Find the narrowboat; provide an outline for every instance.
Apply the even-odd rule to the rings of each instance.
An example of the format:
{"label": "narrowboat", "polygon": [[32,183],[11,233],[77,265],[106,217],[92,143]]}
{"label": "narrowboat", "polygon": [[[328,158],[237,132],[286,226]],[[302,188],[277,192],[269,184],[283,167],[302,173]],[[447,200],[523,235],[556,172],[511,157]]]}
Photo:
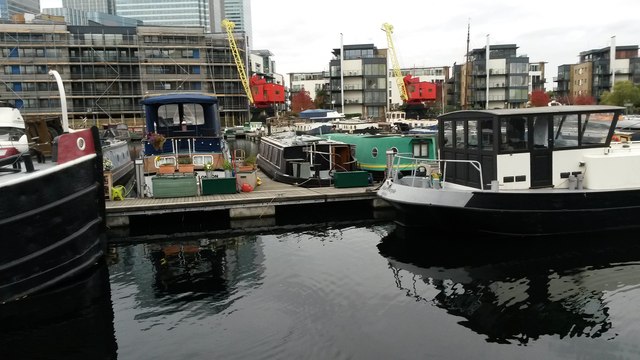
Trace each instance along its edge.
{"label": "narrowboat", "polygon": [[334,175],[339,172],[350,172],[359,171],[355,156],[355,145],[349,144],[343,142],[323,139],[317,136],[305,135],[296,135],[292,133],[280,133],[269,136],[261,137],[257,159],[257,166],[268,176],[276,181],[304,187],[314,187],[331,186],[334,182]]}

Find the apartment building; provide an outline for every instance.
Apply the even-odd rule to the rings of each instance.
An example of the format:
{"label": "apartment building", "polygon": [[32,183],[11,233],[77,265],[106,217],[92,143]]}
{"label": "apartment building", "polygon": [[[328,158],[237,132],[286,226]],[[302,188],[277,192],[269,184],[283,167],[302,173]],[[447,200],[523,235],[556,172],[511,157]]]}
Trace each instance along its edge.
{"label": "apartment building", "polygon": [[[329,84],[329,74],[325,71],[319,72],[309,72],[289,73],[290,94],[295,94],[302,90],[307,91],[312,100],[315,100],[319,92],[323,90],[328,92]],[[331,109],[335,108],[335,103],[331,104],[331,100],[328,98],[328,104],[323,104],[323,108]]]}
{"label": "apartment building", "polygon": [[[25,116],[59,116],[61,109],[56,82],[47,74],[50,69],[56,69],[62,77],[67,97],[67,105],[71,122],[113,122],[142,123],[143,109],[139,103],[144,95],[179,91],[212,93],[218,96],[222,120],[226,125],[242,124],[249,120],[248,101],[240,82],[236,66],[225,34],[207,34],[202,27],[180,28],[153,26],[122,27],[84,26],[68,26],[64,24],[0,24],[0,50],[3,75],[0,79],[0,98],[19,107]],[[241,38],[236,40],[240,51],[245,52],[245,42]]]}
{"label": "apartment building", "polygon": [[330,62],[330,83],[331,101],[335,106],[336,110],[345,114],[359,115],[364,118],[379,119],[384,119],[388,96],[387,91],[387,49],[379,49],[372,44],[343,45],[344,55],[340,48],[332,50],[334,57]]}
{"label": "apartment building", "polygon": [[[453,84],[449,87],[453,93],[449,93],[450,104],[463,109],[480,108],[519,108],[527,105],[530,86],[530,65],[528,56],[517,54],[518,45],[512,44],[504,45],[490,45],[488,60],[486,54],[486,47],[472,50],[468,55],[468,62],[458,65],[454,65],[453,78]],[[539,82],[543,80],[545,76],[541,73]]]}
{"label": "apartment building", "polygon": [[636,85],[640,85],[640,59],[638,55],[639,45],[628,45],[601,48],[580,52],[578,64],[564,64],[558,67],[558,77],[553,80],[557,84],[554,89],[558,98],[568,98],[582,96],[592,96],[598,103],[603,93],[612,91],[613,84],[620,81],[631,81]]}

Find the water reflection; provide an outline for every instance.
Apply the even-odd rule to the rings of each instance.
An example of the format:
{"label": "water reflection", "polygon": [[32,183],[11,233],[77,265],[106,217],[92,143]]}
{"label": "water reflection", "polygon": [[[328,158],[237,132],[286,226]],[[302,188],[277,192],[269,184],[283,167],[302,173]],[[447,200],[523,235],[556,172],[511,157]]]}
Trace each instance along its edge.
{"label": "water reflection", "polygon": [[5,359],[117,359],[117,346],[114,331],[114,316],[111,300],[107,265],[103,263],[95,269],[87,272],[80,277],[53,290],[15,302],[0,305],[0,358]]}
{"label": "water reflection", "polygon": [[195,315],[206,316],[219,313],[230,306],[237,300],[238,288],[245,286],[259,286],[262,269],[262,258],[261,247],[256,245],[256,236],[236,237],[209,239],[182,239],[173,241],[113,247],[119,258],[111,267],[116,294],[123,294],[135,297],[136,302],[132,305],[139,319],[145,318],[154,321],[165,321],[164,314],[171,313],[179,314],[181,319],[187,319]]}
{"label": "water reflection", "polygon": [[[636,311],[636,304],[624,300],[627,292],[636,292],[640,284],[640,246],[629,241],[631,234],[621,234],[607,238],[572,238],[527,240],[501,238],[468,239],[464,241],[412,233],[399,227],[381,240],[378,249],[387,260],[395,278],[397,287],[418,301],[445,309],[448,313],[463,318],[460,324],[480,334],[485,334],[488,342],[525,344],[549,334],[561,337],[609,338],[617,336],[611,312],[623,313]],[[625,328],[630,320],[621,320],[620,326]]]}

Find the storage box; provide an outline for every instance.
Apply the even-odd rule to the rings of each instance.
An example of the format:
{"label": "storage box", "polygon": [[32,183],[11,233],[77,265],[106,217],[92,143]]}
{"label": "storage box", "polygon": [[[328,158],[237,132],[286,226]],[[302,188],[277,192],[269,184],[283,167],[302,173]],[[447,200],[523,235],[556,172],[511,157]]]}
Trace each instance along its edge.
{"label": "storage box", "polygon": [[240,171],[242,172],[238,172],[236,176],[240,187],[245,183],[249,184],[254,190],[257,184],[257,171],[244,172]]}
{"label": "storage box", "polygon": [[347,172],[334,172],[334,187],[339,188],[360,187],[369,186],[369,173],[366,171],[351,171]]}
{"label": "storage box", "polygon": [[170,175],[157,175],[152,178],[153,194],[153,198],[187,197],[188,196],[197,196],[198,192],[197,179],[195,174],[183,174],[177,173]]}
{"label": "storage box", "polygon": [[236,178],[233,177],[229,178],[201,178],[202,186],[202,195],[221,194],[234,194],[237,192],[236,187]]}

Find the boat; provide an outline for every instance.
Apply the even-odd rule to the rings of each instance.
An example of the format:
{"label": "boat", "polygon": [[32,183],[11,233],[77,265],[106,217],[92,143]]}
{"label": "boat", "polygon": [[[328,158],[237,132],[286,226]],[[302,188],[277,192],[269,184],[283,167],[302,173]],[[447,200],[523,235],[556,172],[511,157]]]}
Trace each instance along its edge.
{"label": "boat", "polygon": [[122,185],[126,185],[133,175],[134,163],[131,153],[131,142],[128,130],[121,128],[113,127],[109,127],[101,133],[100,140],[102,148],[103,158],[103,168],[106,176],[110,178],[109,180],[113,186]]}
{"label": "boat", "polygon": [[331,186],[334,182],[335,173],[359,171],[355,157],[355,146],[343,142],[323,139],[317,136],[305,135],[296,135],[292,133],[279,133],[268,136],[263,136],[260,141],[257,159],[257,166],[268,176],[275,181],[305,187],[316,187]]}
{"label": "boat", "polygon": [[[636,143],[611,141],[624,107],[597,105],[576,106],[538,107],[521,109],[467,110],[453,112],[439,116],[439,153],[438,166],[429,168],[426,172],[401,176],[396,172],[391,172],[378,191],[378,196],[397,208],[397,221],[406,226],[428,223],[444,231],[458,231],[523,237],[573,234],[639,228],[640,224],[637,220],[640,215],[640,151]],[[394,154],[389,161],[396,162],[402,160],[421,161]]]}
{"label": "boat", "polygon": [[[216,96],[203,93],[170,93],[145,97],[141,102],[145,106],[146,125],[147,133],[143,140],[143,149],[144,189],[139,189],[145,196],[156,197],[193,196],[198,195],[198,171],[203,172],[207,169],[217,169],[222,171],[225,162],[231,160],[229,147],[222,133],[218,109],[218,100]],[[154,189],[160,182],[170,188],[174,188],[177,192]]]}
{"label": "boat", "polygon": [[374,180],[379,181],[384,179],[387,168],[387,158],[386,153],[388,150],[404,155],[422,159],[425,161],[417,163],[411,160],[402,159],[395,165],[394,169],[407,174],[414,170],[416,166],[422,166],[423,162],[427,162],[438,158],[437,153],[437,134],[417,135],[409,135],[390,133],[368,134],[332,133],[321,137],[328,139],[339,141],[355,145],[355,153],[360,169],[370,172]]}
{"label": "boat", "polygon": [[380,128],[378,122],[371,121],[359,119],[346,119],[342,120],[333,120],[333,128],[331,132],[344,133],[365,133],[374,134],[380,132]]}
{"label": "boat", "polygon": [[339,120],[344,120],[344,115],[334,110],[320,109],[311,109],[300,112],[298,120],[294,122],[295,132],[299,135],[318,135],[330,133],[334,127],[334,121]]}
{"label": "boat", "polygon": [[[19,109],[0,107],[0,127],[3,140],[0,144],[0,204],[0,232],[2,236],[0,242],[0,304],[16,301],[49,290],[72,279],[95,266],[103,256],[106,246],[102,151],[100,144],[99,132],[96,127],[75,131],[69,130],[64,94],[61,89],[62,117],[63,131],[52,140],[46,119],[22,120]],[[49,141],[50,155],[45,155],[38,144],[43,141]],[[57,72],[51,70],[50,75],[57,77],[58,88],[62,89],[62,82]]]}

